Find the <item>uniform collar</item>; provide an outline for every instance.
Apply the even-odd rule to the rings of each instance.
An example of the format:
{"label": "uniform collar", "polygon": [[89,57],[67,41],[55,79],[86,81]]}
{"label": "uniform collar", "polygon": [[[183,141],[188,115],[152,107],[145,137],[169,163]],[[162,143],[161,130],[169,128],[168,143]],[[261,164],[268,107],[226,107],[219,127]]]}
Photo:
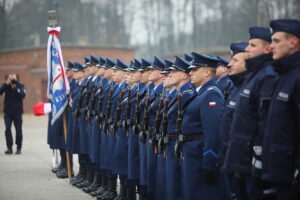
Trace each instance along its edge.
{"label": "uniform collar", "polygon": [[199,88],[195,89],[197,90],[197,94],[199,95],[205,90],[207,90],[205,89],[211,86],[216,86],[216,80],[217,79],[213,78],[211,79],[206,82],[201,86],[200,86],[198,91],[197,89]]}
{"label": "uniform collar", "polygon": [[300,67],[300,51],[299,51],[292,54],[281,59],[276,61],[274,61],[274,70],[280,74],[284,74],[288,72],[289,71],[293,70],[295,68]]}
{"label": "uniform collar", "polygon": [[246,72],[237,73],[239,74],[229,75],[230,80],[233,82],[234,86],[238,86],[242,84],[246,75],[248,74],[248,71],[244,71]]}
{"label": "uniform collar", "polygon": [[263,68],[268,65],[271,65],[273,61],[272,58],[272,54],[264,54],[257,56],[253,58],[247,59],[246,62],[246,66],[247,70],[253,72],[257,71],[262,68]]}

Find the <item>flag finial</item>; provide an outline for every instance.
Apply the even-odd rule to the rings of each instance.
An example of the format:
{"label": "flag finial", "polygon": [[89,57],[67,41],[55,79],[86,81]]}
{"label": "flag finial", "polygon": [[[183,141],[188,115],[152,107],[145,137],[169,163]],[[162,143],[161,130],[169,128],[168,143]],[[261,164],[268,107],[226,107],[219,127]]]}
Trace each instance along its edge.
{"label": "flag finial", "polygon": [[56,10],[50,10],[52,11],[48,11],[48,25],[51,27],[56,27],[58,24],[57,19]]}

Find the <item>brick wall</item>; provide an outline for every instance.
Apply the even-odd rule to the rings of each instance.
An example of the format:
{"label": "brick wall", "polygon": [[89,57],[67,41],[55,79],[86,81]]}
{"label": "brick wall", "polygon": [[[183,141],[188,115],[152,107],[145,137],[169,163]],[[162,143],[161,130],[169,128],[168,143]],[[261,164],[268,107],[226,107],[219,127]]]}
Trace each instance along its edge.
{"label": "brick wall", "polygon": [[[0,85],[5,81],[5,75],[12,73],[15,73],[19,75],[20,80],[25,86],[27,94],[24,100],[24,112],[32,112],[32,106],[36,103],[47,100],[46,95],[47,90],[47,86],[46,51],[46,47],[42,48],[38,48],[21,50],[8,51],[4,52],[0,52]],[[63,46],[62,50],[65,66],[67,63],[67,61],[76,61],[82,63],[84,60],[84,56],[88,56],[92,55],[112,58],[114,59],[119,58],[124,61],[128,63],[134,56],[134,51],[129,49],[121,48],[108,48],[86,47],[79,47]],[[3,111],[3,98],[4,97],[0,96],[0,110]]]}

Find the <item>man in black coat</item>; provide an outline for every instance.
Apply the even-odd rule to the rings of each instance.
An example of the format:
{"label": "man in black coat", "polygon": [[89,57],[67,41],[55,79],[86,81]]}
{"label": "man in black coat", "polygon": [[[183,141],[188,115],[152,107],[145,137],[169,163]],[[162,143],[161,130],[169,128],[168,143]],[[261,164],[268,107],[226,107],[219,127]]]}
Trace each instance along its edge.
{"label": "man in black coat", "polygon": [[4,154],[11,154],[14,152],[12,151],[13,141],[11,129],[12,122],[14,123],[16,131],[16,141],[17,149],[16,154],[21,154],[22,142],[23,137],[22,134],[22,124],[23,102],[24,97],[25,99],[26,92],[23,84],[19,82],[16,74],[11,74],[7,76],[6,81],[1,87],[0,90],[0,95],[5,94],[4,99],[4,119],[6,128],[5,131],[5,135],[6,139],[7,149]]}

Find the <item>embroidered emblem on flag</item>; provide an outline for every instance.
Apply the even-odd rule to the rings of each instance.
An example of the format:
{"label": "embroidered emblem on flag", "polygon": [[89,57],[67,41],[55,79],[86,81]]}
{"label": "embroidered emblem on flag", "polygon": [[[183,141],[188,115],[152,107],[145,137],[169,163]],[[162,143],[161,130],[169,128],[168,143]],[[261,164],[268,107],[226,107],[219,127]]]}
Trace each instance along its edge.
{"label": "embroidered emblem on flag", "polygon": [[212,107],[216,106],[216,102],[209,102],[209,106]]}

